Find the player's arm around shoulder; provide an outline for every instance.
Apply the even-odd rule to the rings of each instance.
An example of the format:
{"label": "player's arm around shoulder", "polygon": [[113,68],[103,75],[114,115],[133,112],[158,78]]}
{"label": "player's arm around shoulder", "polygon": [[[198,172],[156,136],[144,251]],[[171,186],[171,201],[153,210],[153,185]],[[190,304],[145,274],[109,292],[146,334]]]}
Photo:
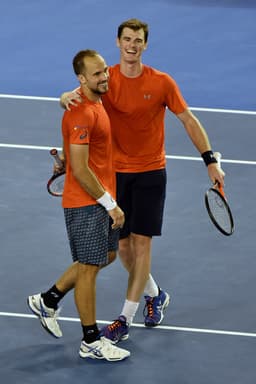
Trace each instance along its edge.
{"label": "player's arm around shoulder", "polygon": [[61,97],[60,98],[60,105],[63,109],[70,110],[70,105],[77,106],[79,102],[80,104],[82,100],[80,93],[79,92],[79,88],[77,88],[72,91],[70,91],[62,93]]}

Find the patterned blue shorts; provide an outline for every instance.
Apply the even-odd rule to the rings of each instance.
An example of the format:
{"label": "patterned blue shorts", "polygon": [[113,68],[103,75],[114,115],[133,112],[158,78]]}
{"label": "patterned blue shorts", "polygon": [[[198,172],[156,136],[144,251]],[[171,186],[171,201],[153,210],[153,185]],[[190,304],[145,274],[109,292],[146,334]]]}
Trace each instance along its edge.
{"label": "patterned blue shorts", "polygon": [[72,258],[74,262],[77,261],[83,264],[103,265],[108,263],[108,251],[116,251],[118,247],[119,234],[120,230],[113,230],[111,227],[112,221],[106,210],[100,205],[92,205],[88,206],[75,208],[64,208],[64,213],[67,232],[71,250]]}

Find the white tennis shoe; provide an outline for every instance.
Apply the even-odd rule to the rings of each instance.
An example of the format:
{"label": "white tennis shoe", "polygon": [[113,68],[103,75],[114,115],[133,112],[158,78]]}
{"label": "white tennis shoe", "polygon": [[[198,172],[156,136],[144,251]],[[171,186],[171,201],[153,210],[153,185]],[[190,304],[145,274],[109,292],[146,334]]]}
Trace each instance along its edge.
{"label": "white tennis shoe", "polygon": [[130,352],[124,349],[118,347],[112,344],[110,340],[102,336],[100,339],[95,341],[95,342],[88,344],[83,341],[82,342],[80,347],[79,354],[81,358],[104,359],[108,361],[114,362],[115,361],[120,361],[130,356]]}
{"label": "white tennis shoe", "polygon": [[57,321],[58,316],[60,311],[60,309],[56,310],[52,308],[47,307],[44,303],[40,293],[38,294],[32,295],[28,297],[27,302],[29,307],[35,315],[39,318],[41,323],[45,330],[46,330],[52,335],[57,338],[63,337],[62,336],[62,332]]}

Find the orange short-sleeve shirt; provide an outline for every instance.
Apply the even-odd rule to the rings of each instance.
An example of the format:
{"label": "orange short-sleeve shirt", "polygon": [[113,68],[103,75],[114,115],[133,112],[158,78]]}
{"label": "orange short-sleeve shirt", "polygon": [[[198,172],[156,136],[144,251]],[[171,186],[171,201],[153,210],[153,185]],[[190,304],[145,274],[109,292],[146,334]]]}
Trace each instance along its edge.
{"label": "orange short-sleeve shirt", "polygon": [[66,173],[63,196],[62,205],[67,208],[84,206],[97,204],[96,200],[85,191],[74,177],[70,165],[70,144],[89,145],[89,166],[95,174],[105,189],[115,198],[115,175],[113,167],[112,150],[112,144],[110,122],[107,114],[102,104],[93,102],[83,96],[83,101],[79,106],[71,108],[71,111],[65,111],[62,120],[62,133],[66,164]]}
{"label": "orange short-sleeve shirt", "polygon": [[109,90],[103,97],[103,103],[110,118],[112,134],[115,165],[116,171],[121,172],[140,172],[164,168],[166,162],[164,144],[164,120],[166,107],[175,114],[181,113],[188,107],[175,81],[167,74],[159,71],[148,66],[144,65],[142,74],[138,77],[134,78],[126,78],[120,71],[120,65],[118,64],[109,68],[110,73]]}

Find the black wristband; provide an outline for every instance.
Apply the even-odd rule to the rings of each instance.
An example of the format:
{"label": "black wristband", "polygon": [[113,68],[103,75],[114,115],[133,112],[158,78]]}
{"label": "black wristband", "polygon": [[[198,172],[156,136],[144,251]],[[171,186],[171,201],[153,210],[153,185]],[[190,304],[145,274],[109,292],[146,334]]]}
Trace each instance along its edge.
{"label": "black wristband", "polygon": [[217,163],[217,161],[215,157],[214,156],[213,151],[209,150],[210,151],[206,151],[200,155],[202,156],[202,157],[206,166],[208,166],[208,165],[213,163]]}

